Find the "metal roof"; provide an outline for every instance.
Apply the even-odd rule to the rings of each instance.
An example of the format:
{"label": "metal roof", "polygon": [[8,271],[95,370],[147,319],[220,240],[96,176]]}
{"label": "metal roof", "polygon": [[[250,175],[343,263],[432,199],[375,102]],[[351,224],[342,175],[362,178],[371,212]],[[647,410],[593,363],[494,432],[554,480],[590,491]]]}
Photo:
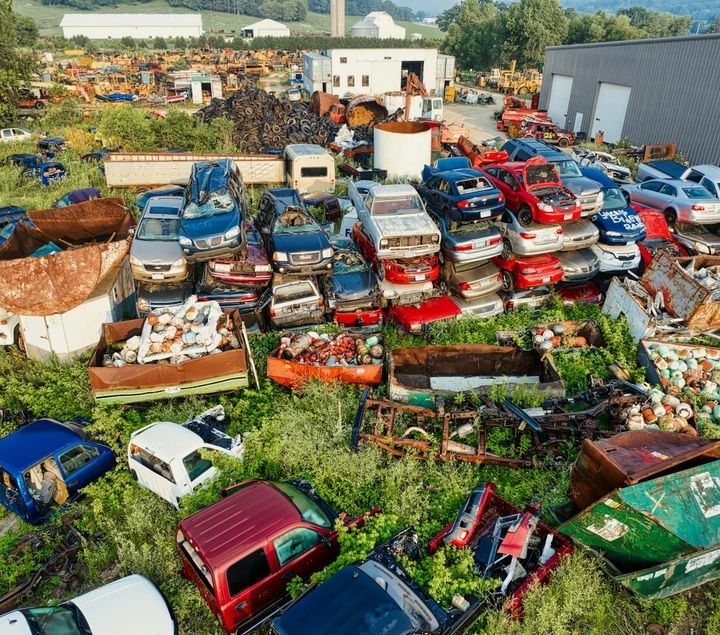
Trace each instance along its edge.
{"label": "metal roof", "polygon": [[183,458],[203,445],[203,439],[194,432],[183,426],[172,422],[156,422],[138,431],[131,436],[131,443],[147,451],[159,459],[167,463],[176,458]]}
{"label": "metal roof", "polygon": [[65,13],[60,23],[60,27],[77,27],[98,26],[110,28],[133,26],[151,26],[164,27],[181,26],[202,27],[202,15],[197,13],[155,14],[135,13],[131,14],[113,13],[106,14],[102,13],[89,13],[85,14],[73,13]]}
{"label": "metal roof", "polygon": [[563,50],[583,48],[615,47],[622,46],[632,46],[652,44],[671,44],[688,41],[702,42],[703,40],[720,39],[720,34],[704,34],[700,35],[694,35],[680,36],[661,38],[651,38],[604,42],[550,46],[546,47],[546,51],[555,50]]}
{"label": "metal roof", "polygon": [[8,472],[18,473],[35,465],[55,452],[69,444],[80,440],[79,435],[57,421],[50,419],[40,419],[25,426],[5,437],[0,439],[0,465]]}
{"label": "metal roof", "polygon": [[243,30],[254,29],[259,27],[276,28],[280,27],[285,29],[290,27],[278,21],[270,19],[264,19],[243,27],[242,28]]}

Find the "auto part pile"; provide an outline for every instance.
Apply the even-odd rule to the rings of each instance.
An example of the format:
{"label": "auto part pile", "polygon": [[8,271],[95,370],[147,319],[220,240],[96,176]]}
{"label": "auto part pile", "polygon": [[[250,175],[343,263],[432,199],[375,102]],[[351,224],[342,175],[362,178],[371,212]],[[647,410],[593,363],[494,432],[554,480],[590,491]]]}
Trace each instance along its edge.
{"label": "auto part pile", "polygon": [[320,334],[311,332],[295,334],[289,337],[283,337],[277,354],[278,358],[284,358],[303,364],[322,366],[334,366],[379,365],[383,363],[384,349],[381,335],[373,335],[369,337],[358,336],[347,333],[331,334]]}
{"label": "auto part pile", "polygon": [[694,258],[683,269],[696,281],[708,290],[712,292],[712,301],[720,300],[720,266],[716,265],[696,268]]}

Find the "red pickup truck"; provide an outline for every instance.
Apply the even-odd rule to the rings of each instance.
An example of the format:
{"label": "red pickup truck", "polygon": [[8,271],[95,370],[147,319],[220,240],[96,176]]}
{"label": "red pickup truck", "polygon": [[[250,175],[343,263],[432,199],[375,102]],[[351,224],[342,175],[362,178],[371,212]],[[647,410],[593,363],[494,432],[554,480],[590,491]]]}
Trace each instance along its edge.
{"label": "red pickup truck", "polygon": [[[234,485],[224,490],[221,500],[181,521],[177,533],[177,545],[182,563],[183,575],[193,582],[226,632],[247,633],[272,614],[287,600],[287,585],[296,576],[306,578],[336,559],[339,549],[335,522],[338,518],[348,527],[363,525],[367,513],[351,520],[344,514],[339,515],[318,495],[307,481],[275,482],[252,480]],[[367,514],[375,514],[380,510],[374,509]]]}

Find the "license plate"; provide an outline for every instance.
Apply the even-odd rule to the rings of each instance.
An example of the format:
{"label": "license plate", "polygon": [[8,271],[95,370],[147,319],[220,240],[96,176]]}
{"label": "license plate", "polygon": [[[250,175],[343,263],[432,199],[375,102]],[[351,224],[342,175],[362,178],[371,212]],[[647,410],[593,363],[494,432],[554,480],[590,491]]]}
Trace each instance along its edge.
{"label": "license plate", "polygon": [[545,283],[549,283],[551,280],[551,276],[545,276],[542,278],[542,282]]}
{"label": "license plate", "polygon": [[490,216],[491,214],[492,213],[488,210],[486,211],[482,211],[480,215],[481,218],[485,218]]}
{"label": "license plate", "polygon": [[573,215],[574,214],[565,214],[564,216],[564,220],[567,221],[572,219]]}
{"label": "license plate", "polygon": [[404,258],[413,258],[417,255],[414,252],[410,251],[404,253]]}
{"label": "license plate", "polygon": [[419,274],[415,275],[415,281],[417,282],[426,280],[428,276],[426,275],[428,274]]}
{"label": "license plate", "polygon": [[151,277],[152,277],[153,280],[163,280],[164,277],[163,274],[159,273],[153,273]]}
{"label": "license plate", "polygon": [[227,273],[231,271],[231,265],[227,264],[216,264],[214,269],[218,272]]}

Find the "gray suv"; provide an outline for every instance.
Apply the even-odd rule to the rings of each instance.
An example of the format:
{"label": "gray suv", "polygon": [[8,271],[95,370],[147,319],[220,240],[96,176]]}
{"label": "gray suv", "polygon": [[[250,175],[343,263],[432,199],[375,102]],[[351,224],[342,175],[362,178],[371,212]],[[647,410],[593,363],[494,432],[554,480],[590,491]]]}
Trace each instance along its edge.
{"label": "gray suv", "polygon": [[541,156],[556,167],[560,176],[563,185],[575,195],[582,209],[582,216],[585,217],[596,213],[603,208],[603,193],[600,185],[595,181],[585,176],[583,169],[570,155],[541,140],[530,138],[508,140],[501,148],[509,154],[509,161],[525,161],[534,156]]}
{"label": "gray suv", "polygon": [[143,210],[133,238],[130,254],[131,273],[136,280],[148,282],[175,282],[185,280],[189,273],[189,267],[179,243],[180,227],[180,213],[183,202],[181,197],[158,196],[150,199]]}

